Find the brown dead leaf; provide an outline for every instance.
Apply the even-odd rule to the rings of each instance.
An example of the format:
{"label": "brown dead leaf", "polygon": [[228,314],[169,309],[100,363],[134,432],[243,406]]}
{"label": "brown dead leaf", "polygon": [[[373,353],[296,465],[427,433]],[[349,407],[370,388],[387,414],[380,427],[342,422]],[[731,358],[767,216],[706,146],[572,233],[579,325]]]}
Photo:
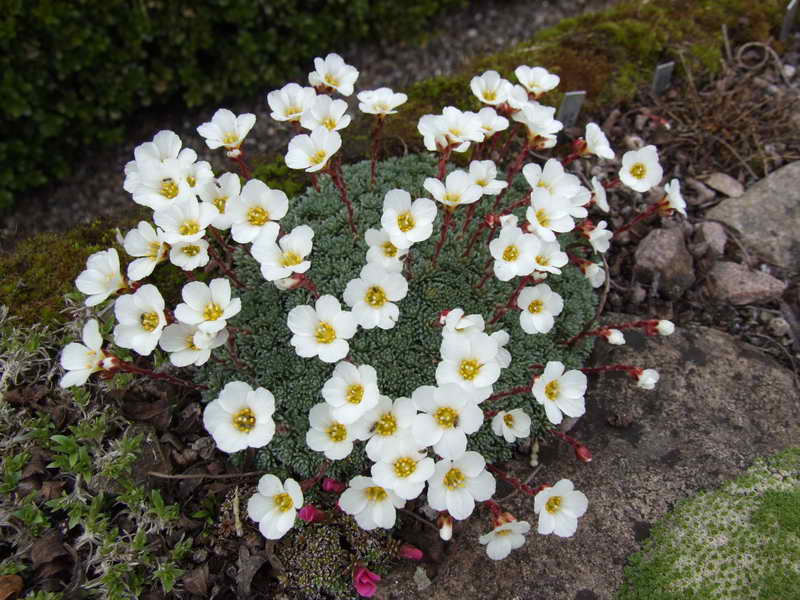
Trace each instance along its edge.
{"label": "brown dead leaf", "polygon": [[123,414],[128,418],[134,421],[153,425],[158,430],[166,430],[169,426],[172,414],[170,404],[166,397],[164,397],[152,402],[128,402],[123,405]]}
{"label": "brown dead leaf", "polygon": [[45,564],[50,563],[63,556],[67,556],[68,552],[64,546],[61,539],[61,533],[53,529],[48,531],[35,541],[31,549],[31,558],[34,569],[38,569]]}
{"label": "brown dead leaf", "polygon": [[190,593],[203,596],[207,596],[208,588],[209,568],[207,564],[202,565],[202,566],[192,570],[183,577],[183,581],[185,590]]}
{"label": "brown dead leaf", "polygon": [[23,592],[23,579],[17,575],[6,575],[4,576],[0,576],[0,600],[14,600]]}
{"label": "brown dead leaf", "polygon": [[238,594],[240,598],[245,598],[249,596],[253,579],[258,570],[267,562],[267,557],[262,554],[251,554],[249,550],[243,545],[239,549],[239,556],[237,561],[238,573],[237,577],[238,585]]}

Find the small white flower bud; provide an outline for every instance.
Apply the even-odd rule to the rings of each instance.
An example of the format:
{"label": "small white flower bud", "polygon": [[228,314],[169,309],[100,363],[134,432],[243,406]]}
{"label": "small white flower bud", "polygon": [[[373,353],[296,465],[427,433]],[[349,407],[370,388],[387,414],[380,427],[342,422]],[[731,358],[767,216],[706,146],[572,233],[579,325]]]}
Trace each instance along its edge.
{"label": "small white flower bud", "polygon": [[593,288],[597,288],[601,286],[605,283],[606,275],[605,271],[599,264],[591,264],[585,269],[585,274]]}
{"label": "small white flower bud", "polygon": [[655,385],[658,381],[660,376],[656,370],[652,369],[645,369],[638,375],[637,386],[643,389],[654,389]]}
{"label": "small white flower bud", "polygon": [[291,277],[285,277],[287,278],[278,279],[273,282],[278,289],[282,291],[290,290],[296,288],[299,284],[301,280]]}
{"label": "small white flower bud", "polygon": [[656,329],[659,335],[665,336],[669,336],[674,332],[675,328],[674,323],[668,320],[659,320],[657,324]]}
{"label": "small white flower bud", "polygon": [[609,329],[605,336],[608,342],[609,343],[615,345],[621,345],[625,344],[625,339],[623,334],[620,330],[616,329]]}

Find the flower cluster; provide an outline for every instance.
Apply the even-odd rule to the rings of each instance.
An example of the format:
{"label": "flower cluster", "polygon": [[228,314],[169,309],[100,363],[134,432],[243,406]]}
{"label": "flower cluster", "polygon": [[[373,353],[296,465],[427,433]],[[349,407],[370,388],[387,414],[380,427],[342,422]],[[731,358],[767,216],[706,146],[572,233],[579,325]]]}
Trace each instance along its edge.
{"label": "flower cluster", "polygon": [[[608,251],[613,236],[605,221],[592,222],[590,210],[608,211],[607,191],[617,182],[584,181],[567,167],[573,160],[616,156],[600,127],[590,123],[568,157],[527,163],[532,151],[553,148],[562,125],[539,99],[558,85],[558,77],[539,67],[519,66],[516,86],[492,70],[472,79],[471,90],[486,106],[476,113],[449,106],[417,123],[425,148],[438,154],[438,173],[420,178],[413,188],[389,187],[377,200],[377,218],[362,230],[355,217],[363,217],[367,191],[356,205],[336,154],[342,144],[341,133],[352,121],[345,98],[353,94],[358,71],[334,53],[316,60],[306,88],[292,82],[266,96],[274,120],[291,123],[297,131],[284,158],[288,167],[309,172],[316,188],[323,172],[343,203],[354,241],[368,248],[356,274],[316,267],[314,220],[292,226],[287,195],[252,177],[242,145],[256,118],[222,109],[198,129],[210,149],[222,148],[241,172],[217,175],[171,132],[163,131],[135,150],[135,159],[126,165],[124,189],[154,214],[119,240],[131,259],[124,276],[114,247],[91,256],[75,283],[89,306],[102,305],[115,294],[113,344],[147,357],[160,346],[175,367],[204,366],[214,349],[228,345],[227,361],[243,377],[249,365],[238,363],[236,339],[248,331],[227,323],[242,311],[245,300],[233,296],[232,281],[246,298],[251,290],[239,280],[232,260],[254,262],[265,286],[289,301],[284,322],[269,324],[285,332],[283,348],[326,374],[315,391],[315,403],[303,411],[305,446],[326,458],[317,475],[304,480],[263,475],[247,510],[266,538],[279,539],[291,529],[297,516],[311,523],[324,521],[324,512],[304,502],[304,495],[334,463],[363,452],[370,464],[343,484],[326,478],[322,487],[365,530],[394,528],[398,509],[419,498],[437,513],[442,539],[451,537],[453,520],[466,520],[482,506],[490,512],[492,530],[478,539],[492,559],[501,559],[522,545],[531,525],[514,517],[493,501],[498,476],[533,497],[539,533],[572,536],[589,503],[568,479],[534,489],[504,474],[471,442],[482,430],[506,445],[531,436],[534,422],[555,425],[586,412],[587,373],[623,369],[643,388],[652,388],[659,377],[655,370],[623,365],[578,370],[552,356],[542,364],[522,365],[531,378],[508,390],[494,389],[514,361],[525,361],[511,337],[531,341],[561,335],[561,348],[598,337],[624,344],[623,329],[641,327],[648,334],[670,335],[674,327],[667,321],[647,320],[590,330],[579,325],[559,329],[572,301],[558,281],[574,272],[587,289],[604,285],[606,274],[595,255]],[[90,320],[83,329],[83,344],[71,343],[62,353],[63,386],[82,385],[94,372],[128,371],[212,391],[202,421],[221,451],[230,453],[277,444],[276,425],[284,413],[298,410],[291,398],[235,378],[216,391],[123,361],[104,346],[98,321]],[[358,339],[393,330],[413,318],[425,320],[425,336],[437,348],[428,382],[394,381],[405,391],[389,395],[379,364],[352,350]],[[485,312],[470,313],[467,303],[426,314],[405,313],[415,289],[440,276],[439,258],[452,255],[458,228],[464,264],[486,264],[482,272],[466,274],[464,285],[480,298],[490,286],[503,291],[503,304],[484,303]],[[407,98],[387,88],[358,92],[359,110],[375,117],[369,190],[375,187],[382,124]],[[624,155],[618,181],[641,193],[658,184],[663,174],[653,145]],[[181,303],[169,311],[158,288],[142,281],[167,261],[187,273]],[[521,135],[519,155],[501,172],[495,134]],[[685,213],[677,181],[673,179],[655,210]],[[371,595],[379,579],[362,565],[354,565],[355,584],[361,595]],[[465,170],[448,166],[449,154],[471,150],[472,159]],[[592,459],[584,444],[559,433],[583,461]],[[317,229],[316,238],[345,247]],[[399,340],[399,352],[418,351]],[[433,249],[429,242],[438,223],[439,234]],[[215,269],[223,276],[205,281]],[[439,292],[429,289],[422,295],[436,297]],[[234,255],[233,242],[243,247]]]}

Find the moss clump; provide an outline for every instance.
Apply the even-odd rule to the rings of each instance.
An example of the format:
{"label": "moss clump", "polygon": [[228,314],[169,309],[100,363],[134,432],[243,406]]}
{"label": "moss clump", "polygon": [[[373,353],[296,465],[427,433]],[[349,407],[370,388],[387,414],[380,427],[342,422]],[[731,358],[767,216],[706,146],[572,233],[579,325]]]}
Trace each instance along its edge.
{"label": "moss clump", "polygon": [[[237,335],[238,357],[249,369],[243,373],[226,364],[208,363],[197,376],[210,387],[205,400],[214,399],[226,382],[240,378],[270,390],[276,398],[279,435],[257,454],[261,469],[279,470],[282,465],[303,478],[316,473],[325,457],[307,448],[308,413],[312,406],[322,401],[320,391],[334,367],[319,360],[297,357],[291,343],[285,315],[297,305],[314,303],[306,291],[279,292],[272,283],[265,282],[255,261],[242,251],[237,258],[238,277],[250,288],[241,292],[242,310],[238,318],[253,333]],[[430,264],[440,227],[437,220],[432,238],[412,248],[413,264],[408,296],[399,302],[400,319],[392,330],[359,330],[350,342],[350,356],[356,364],[371,364],[377,371],[380,391],[391,398],[408,397],[420,385],[435,385],[435,370],[440,358],[441,329],[435,324],[441,310],[462,307],[467,314],[479,313],[489,320],[497,307],[505,304],[519,281],[502,282],[492,277],[482,289],[474,289],[484,272],[488,255],[484,244],[467,259],[461,256],[467,242],[451,232],[435,270]],[[416,197],[427,195],[421,183],[435,171],[435,159],[425,154],[379,162],[377,186],[371,188],[368,161],[343,169],[356,210],[360,236],[355,240],[348,229],[346,214],[337,192],[327,176],[320,178],[320,192],[311,189],[291,202],[289,213],[280,223],[285,232],[305,222],[316,231],[309,274],[321,293],[341,298],[347,282],[359,276],[368,249],[362,234],[369,227],[379,228],[384,195],[389,189],[401,187]],[[507,348],[513,360],[494,387],[498,392],[531,382],[530,364],[558,360],[573,368],[582,365],[591,342],[567,348],[558,343],[578,332],[593,317],[595,297],[588,282],[578,269],[568,266],[561,276],[548,277],[548,284],[565,298],[565,311],[557,318],[554,330],[548,335],[527,335],[520,329],[518,312],[511,311],[494,326],[487,327],[487,332],[504,329],[512,335]],[[488,421],[470,440],[470,448],[481,452],[490,462],[510,457],[509,445],[491,432]],[[491,409],[522,407],[534,417],[533,436],[540,435],[550,426],[543,412],[530,393],[493,401]],[[368,470],[368,461],[359,445],[346,460],[334,462],[328,473],[343,479]],[[520,177],[505,201],[511,204],[523,195],[526,185]],[[478,218],[491,207],[491,199],[478,203]],[[455,211],[458,227],[466,211]]]}
{"label": "moss clump", "polygon": [[662,600],[695,599],[700,600],[797,599],[800,588],[800,449],[795,448],[758,462],[744,475],[715,492],[705,492],[681,503],[654,528],[642,551],[634,555],[625,571],[626,581],[616,600]]}

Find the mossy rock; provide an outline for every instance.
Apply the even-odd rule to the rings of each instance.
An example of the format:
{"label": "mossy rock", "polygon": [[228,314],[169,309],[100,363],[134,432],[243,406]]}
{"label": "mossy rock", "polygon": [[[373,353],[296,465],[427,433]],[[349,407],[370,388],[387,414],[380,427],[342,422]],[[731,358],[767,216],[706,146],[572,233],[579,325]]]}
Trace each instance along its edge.
{"label": "mossy rock", "polygon": [[742,476],[716,491],[702,493],[681,503],[655,526],[642,551],[632,556],[625,571],[626,580],[616,600],[775,600],[795,600],[800,598],[800,448],[793,448],[769,458],[759,460]]}
{"label": "mossy rock", "polygon": [[[320,390],[332,372],[333,365],[295,355],[285,317],[294,306],[314,303],[306,290],[282,292],[262,277],[258,263],[244,251],[238,252],[237,275],[250,289],[239,292],[243,309],[234,323],[250,330],[237,336],[238,358],[248,369],[243,372],[226,363],[207,363],[198,374],[198,381],[210,386],[204,400],[214,399],[227,382],[238,379],[270,390],[276,398],[276,419],[280,433],[258,453],[259,467],[280,474],[308,477],[317,472],[325,456],[308,449],[305,441],[310,407],[322,401]],[[435,269],[431,260],[439,234],[441,214],[430,239],[412,247],[412,276],[407,297],[398,302],[401,317],[393,329],[360,329],[350,341],[350,357],[354,363],[375,366],[380,392],[392,398],[409,397],[419,385],[436,385],[435,370],[440,358],[441,330],[436,323],[441,310],[462,307],[466,314],[480,313],[488,323],[496,308],[505,304],[520,280],[501,282],[492,276],[480,290],[475,287],[484,274],[489,255],[485,244],[478,244],[470,257],[461,257],[467,241],[452,230]],[[311,188],[290,203],[289,213],[280,223],[285,232],[300,224],[309,224],[315,232],[309,273],[320,293],[341,298],[347,282],[359,276],[367,250],[363,235],[367,228],[379,228],[385,192],[394,188],[406,189],[414,198],[428,195],[422,187],[425,178],[435,174],[436,163],[433,155],[411,155],[379,162],[377,184],[371,187],[369,161],[343,168],[357,217],[359,236],[354,240],[338,193],[327,176],[320,177],[320,191]],[[486,332],[506,329],[512,338],[507,347],[513,360],[494,386],[496,392],[531,383],[530,364],[559,360],[570,368],[581,367],[591,347],[590,339],[568,348],[560,343],[579,332],[594,317],[596,296],[580,270],[570,265],[558,276],[548,276],[547,283],[565,299],[565,307],[550,334],[528,335],[521,330],[518,311],[510,311]],[[491,410],[523,407],[533,418],[532,436],[542,436],[551,425],[529,392],[491,402]],[[491,463],[511,457],[510,445],[491,432],[488,419],[480,431],[470,437],[470,449],[481,452]],[[328,474],[344,479],[367,471],[369,463],[359,444],[348,458],[333,463]],[[521,176],[503,201],[510,206],[529,189]],[[492,208],[492,197],[485,197],[477,206],[475,223]],[[456,232],[460,231],[466,207],[456,211]],[[564,235],[564,244],[575,239]]]}

